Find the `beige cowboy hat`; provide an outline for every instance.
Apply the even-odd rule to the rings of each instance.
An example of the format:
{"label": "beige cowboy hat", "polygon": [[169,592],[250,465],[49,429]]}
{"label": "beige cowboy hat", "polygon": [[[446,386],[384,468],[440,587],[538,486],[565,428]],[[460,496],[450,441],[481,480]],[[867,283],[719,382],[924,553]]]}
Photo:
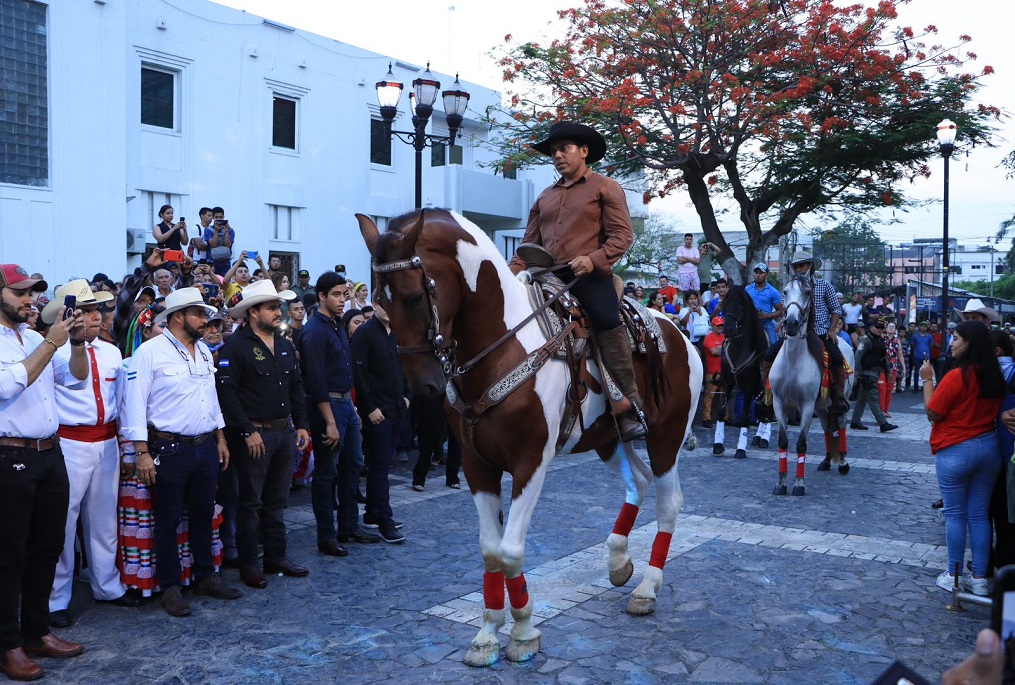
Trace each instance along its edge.
{"label": "beige cowboy hat", "polygon": [[40,316],[44,323],[51,325],[55,322],[59,311],[63,305],[65,297],[70,296],[76,297],[76,307],[100,304],[114,300],[112,293],[104,291],[92,292],[87,279],[75,279],[57,288],[53,299],[43,307]]}
{"label": "beige cowboy hat", "polygon": [[188,287],[175,290],[165,298],[165,305],[166,309],[155,318],[155,324],[161,324],[167,322],[169,316],[174,312],[189,308],[198,306],[204,308],[210,318],[218,312],[214,307],[207,305],[204,301],[200,290],[194,287]]}
{"label": "beige cowboy hat", "polygon": [[273,301],[290,301],[296,299],[296,293],[290,290],[276,291],[274,284],[271,280],[267,279],[255,282],[243,289],[240,295],[241,299],[230,310],[230,316],[240,319],[249,307]]}
{"label": "beige cowboy hat", "polygon": [[983,315],[991,322],[1000,322],[1000,316],[998,312],[992,308],[985,306],[983,302],[977,298],[972,298],[967,301],[964,309],[960,310],[957,308],[954,309],[955,313],[961,315],[963,314],[976,313]]}
{"label": "beige cowboy hat", "polygon": [[790,266],[793,267],[803,263],[810,262],[814,271],[820,270],[823,264],[822,260],[808,252],[802,251],[794,254],[790,261]]}

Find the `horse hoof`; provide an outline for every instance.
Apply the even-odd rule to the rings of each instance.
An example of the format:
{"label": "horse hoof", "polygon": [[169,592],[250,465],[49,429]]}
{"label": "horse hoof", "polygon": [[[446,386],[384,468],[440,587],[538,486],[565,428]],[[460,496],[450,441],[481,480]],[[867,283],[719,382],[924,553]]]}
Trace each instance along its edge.
{"label": "horse hoof", "polygon": [[463,660],[466,665],[477,667],[488,667],[498,663],[500,656],[500,648],[499,643],[494,643],[490,644],[478,645],[475,644],[471,645]]}
{"label": "horse hoof", "polygon": [[656,599],[653,597],[646,597],[632,596],[626,610],[629,615],[642,616],[653,614],[655,611]]}
{"label": "horse hoof", "polygon": [[817,471],[830,471],[831,465],[830,459],[826,459],[821,462],[817,467]]}
{"label": "horse hoof", "polygon": [[751,445],[752,447],[760,446],[761,439],[756,435],[752,440]]}
{"label": "horse hoof", "polygon": [[805,487],[799,485],[793,487],[792,491],[792,495],[797,496],[805,496]]}
{"label": "horse hoof", "polygon": [[692,451],[696,449],[697,445],[697,438],[692,434],[687,437],[683,446],[684,450]]}
{"label": "horse hoof", "polygon": [[850,469],[850,464],[840,464],[838,467],[838,471],[841,475],[845,475],[849,473]]}
{"label": "horse hoof", "polygon": [[747,458],[747,454],[745,450],[741,449],[737,449],[734,455],[735,460],[736,459],[745,459]]}
{"label": "horse hoof", "polygon": [[725,449],[723,443],[714,443],[713,448],[713,456],[720,456],[724,454]]}
{"label": "horse hoof", "polygon": [[779,496],[785,496],[787,493],[787,485],[777,485],[774,490],[772,494]]}
{"label": "horse hoof", "polygon": [[609,578],[612,585],[616,587],[620,587],[624,585],[629,581],[633,574],[634,570],[633,562],[629,559],[628,559],[627,563],[617,570],[609,572]]}
{"label": "horse hoof", "polygon": [[769,447],[769,441],[766,439],[761,439],[759,440],[759,444],[758,446],[763,449],[768,449]]}
{"label": "horse hoof", "polygon": [[511,639],[505,650],[505,655],[507,659],[513,662],[524,662],[533,658],[540,651],[540,637],[537,633],[536,637],[526,640],[519,640]]}

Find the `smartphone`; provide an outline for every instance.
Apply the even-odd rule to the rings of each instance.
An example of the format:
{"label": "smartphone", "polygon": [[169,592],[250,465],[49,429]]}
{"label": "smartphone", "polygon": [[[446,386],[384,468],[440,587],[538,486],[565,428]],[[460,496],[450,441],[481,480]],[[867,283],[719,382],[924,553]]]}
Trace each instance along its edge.
{"label": "smartphone", "polygon": [[874,681],[870,685],[931,685],[928,681],[900,661],[896,660]]}
{"label": "smartphone", "polygon": [[178,222],[185,223],[185,218],[181,216]]}
{"label": "smartphone", "polygon": [[214,223],[216,224],[214,225],[221,226],[226,224],[229,222],[225,219],[216,219]]}
{"label": "smartphone", "polygon": [[74,316],[74,312],[76,308],[76,296],[72,295],[67,295],[64,299],[64,307],[66,308],[63,316],[64,320],[72,318]]}
{"label": "smartphone", "polygon": [[259,252],[257,251],[247,251],[247,258],[253,260],[257,260],[259,256]]}
{"label": "smartphone", "polygon": [[213,298],[218,296],[220,291],[220,286],[216,284],[204,284],[203,287],[206,298]]}
{"label": "smartphone", "polygon": [[[991,627],[1001,638],[1004,650],[1006,664],[1012,664],[1015,657],[1015,565],[1008,565],[995,572],[992,599]],[[1004,685],[1015,685],[1015,669],[1005,667],[1004,672]]]}
{"label": "smartphone", "polygon": [[185,257],[183,251],[179,250],[166,250],[163,255],[163,259],[168,262],[183,262]]}

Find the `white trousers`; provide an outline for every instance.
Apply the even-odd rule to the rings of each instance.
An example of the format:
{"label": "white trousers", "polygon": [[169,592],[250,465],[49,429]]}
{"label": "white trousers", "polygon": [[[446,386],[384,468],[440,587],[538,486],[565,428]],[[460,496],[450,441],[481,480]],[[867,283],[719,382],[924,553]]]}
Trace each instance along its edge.
{"label": "white trousers", "polygon": [[117,439],[113,438],[100,442],[83,442],[61,438],[61,446],[68,474],[70,495],[65,533],[65,542],[57,567],[49,604],[50,612],[68,609],[72,594],[75,542],[78,519],[82,521],[90,581],[94,598],[98,600],[113,600],[123,595],[125,591],[116,563],[118,550],[118,521],[117,514],[119,471],[119,457]]}

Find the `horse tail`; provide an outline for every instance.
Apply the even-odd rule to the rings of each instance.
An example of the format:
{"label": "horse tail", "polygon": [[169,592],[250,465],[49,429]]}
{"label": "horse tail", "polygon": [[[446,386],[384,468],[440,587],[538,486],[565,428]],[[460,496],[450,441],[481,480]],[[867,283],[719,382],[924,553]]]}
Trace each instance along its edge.
{"label": "horse tail", "polygon": [[645,330],[640,338],[646,350],[646,363],[647,393],[646,402],[655,404],[657,409],[661,410],[669,395],[670,386],[663,359],[659,349],[658,341]]}

